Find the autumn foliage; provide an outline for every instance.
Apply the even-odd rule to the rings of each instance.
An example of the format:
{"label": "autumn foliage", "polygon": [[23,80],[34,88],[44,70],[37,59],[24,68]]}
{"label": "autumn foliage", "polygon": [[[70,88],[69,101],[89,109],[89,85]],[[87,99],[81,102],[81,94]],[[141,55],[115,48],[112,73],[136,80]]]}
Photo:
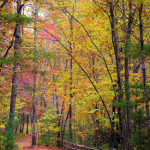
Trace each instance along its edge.
{"label": "autumn foliage", "polygon": [[[150,88],[150,72],[149,68],[150,52],[150,4],[149,0],[58,0],[32,0],[19,0],[15,1],[5,0],[0,2],[0,105],[0,149],[11,149],[15,148],[15,134],[32,132],[33,138],[32,145],[38,144],[42,145],[58,147],[63,147],[65,141],[104,150],[110,149],[139,150],[150,150],[150,114],[149,110]],[[71,149],[71,144],[67,146]]]}

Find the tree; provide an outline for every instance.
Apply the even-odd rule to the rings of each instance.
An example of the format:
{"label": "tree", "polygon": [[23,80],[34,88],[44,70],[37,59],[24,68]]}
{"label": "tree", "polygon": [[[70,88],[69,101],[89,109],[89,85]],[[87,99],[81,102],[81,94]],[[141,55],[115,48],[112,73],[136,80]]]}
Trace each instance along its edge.
{"label": "tree", "polygon": [[[19,50],[21,41],[20,32],[20,23],[18,23],[16,24],[15,33],[15,39],[14,54],[14,58],[16,59],[13,65],[13,70],[12,81],[12,85],[11,98],[10,109],[8,125],[7,130],[9,131],[7,131],[8,133],[6,149],[13,149],[14,139],[13,140],[14,128],[14,122],[15,112],[15,108],[17,92],[17,79],[18,75],[17,71],[18,65],[17,57],[19,56]],[[17,2],[17,13],[20,14],[21,14],[21,1],[19,0]]]}
{"label": "tree", "polygon": [[35,129],[36,131],[35,127],[36,121],[36,58],[37,60],[36,52],[37,54],[36,49],[37,35],[37,1],[36,3],[35,14],[35,18],[34,23],[35,21],[34,32],[34,70],[33,85],[33,123],[32,138],[32,146],[36,145],[36,135],[35,137],[36,132]]}
{"label": "tree", "polygon": [[[150,118],[149,109],[149,105],[147,91],[146,75],[145,62],[144,50],[144,46],[143,31],[143,23],[142,19],[143,7],[143,3],[141,3],[139,9],[139,14],[140,28],[139,26],[140,30],[140,38],[141,54],[142,66],[143,80],[144,92],[145,106],[147,119],[148,133],[148,141],[150,140]],[[150,150],[150,143],[148,142],[148,150]]]}

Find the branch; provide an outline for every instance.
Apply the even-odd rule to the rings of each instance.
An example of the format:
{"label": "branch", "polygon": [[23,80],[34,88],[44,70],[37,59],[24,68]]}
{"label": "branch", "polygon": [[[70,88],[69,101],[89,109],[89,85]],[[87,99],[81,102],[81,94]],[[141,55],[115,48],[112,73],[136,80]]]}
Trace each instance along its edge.
{"label": "branch", "polygon": [[103,99],[100,95],[98,90],[93,82],[88,74],[84,69],[79,63],[73,56],[70,52],[68,48],[56,37],[51,33],[48,31],[44,29],[41,29],[44,31],[49,34],[54,38],[55,38],[58,43],[66,50],[68,54],[76,63],[79,67],[85,74],[88,79],[92,85],[94,89],[99,96],[99,98],[101,101],[104,107],[109,119],[109,120],[112,128],[112,123],[110,114],[109,113],[105,103]]}
{"label": "branch", "polygon": [[105,58],[101,51],[100,50],[94,42],[91,36],[83,24],[77,19],[68,12],[65,13],[67,13],[74,18],[75,21],[80,24],[87,34],[90,39],[92,43],[96,49],[100,54],[102,58],[104,61],[104,63],[106,67],[108,73],[111,81],[113,84],[113,80],[109,69]]}
{"label": "branch", "polygon": [[22,6],[21,4],[17,12],[19,15],[21,12],[22,7],[26,4],[22,4]]}
{"label": "branch", "polygon": [[[6,51],[6,52],[2,58],[3,59],[5,59],[7,56],[9,52],[12,47],[14,42],[14,38],[16,30],[17,29],[15,29],[13,37],[11,42],[9,46]],[[3,65],[3,64],[1,61],[0,68],[0,73]]]}
{"label": "branch", "polygon": [[[5,59],[7,56],[9,52],[13,45],[14,41],[14,37],[16,36],[16,32],[18,24],[16,24],[14,32],[11,43],[10,44],[6,51],[6,53],[4,55],[2,59]],[[24,5],[23,3],[19,8],[17,12],[19,15],[21,12],[21,10]],[[3,65],[1,62],[0,67],[0,73]]]}
{"label": "branch", "polygon": [[4,0],[0,7],[1,10],[3,7],[4,7],[8,0]]}

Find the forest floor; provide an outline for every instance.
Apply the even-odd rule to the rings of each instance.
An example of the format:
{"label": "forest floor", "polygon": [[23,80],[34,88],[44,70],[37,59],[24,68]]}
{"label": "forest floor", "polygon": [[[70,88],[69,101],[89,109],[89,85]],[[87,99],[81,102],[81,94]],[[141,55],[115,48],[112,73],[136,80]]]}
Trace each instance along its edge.
{"label": "forest floor", "polygon": [[20,140],[16,142],[17,146],[18,146],[18,150],[58,150],[58,148],[50,148],[43,146],[40,145],[39,147],[38,145],[32,146],[32,136],[30,135],[25,136],[24,138],[18,139]]}

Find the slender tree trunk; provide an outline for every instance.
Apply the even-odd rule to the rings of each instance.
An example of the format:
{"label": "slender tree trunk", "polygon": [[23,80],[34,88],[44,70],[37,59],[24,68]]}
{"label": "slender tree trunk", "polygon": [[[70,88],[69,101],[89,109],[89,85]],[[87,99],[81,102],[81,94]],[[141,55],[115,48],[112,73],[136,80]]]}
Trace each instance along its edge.
{"label": "slender tree trunk", "polygon": [[[8,129],[7,127],[8,133],[6,149],[8,149],[6,150],[13,149],[14,137],[13,139],[14,130],[14,126],[15,110],[16,101],[17,91],[17,83],[18,73],[17,69],[18,67],[18,63],[17,58],[19,55],[20,39],[21,41],[20,36],[20,24],[16,24],[15,40],[14,53],[14,58],[16,59],[13,65],[13,68],[12,83],[11,100],[10,105],[10,110],[8,124]],[[17,3],[17,13],[20,14],[20,11],[19,11],[21,3],[21,0],[18,0]]]}
{"label": "slender tree trunk", "polygon": [[29,115],[27,113],[27,123],[26,134],[28,134],[28,130],[29,122]]}
{"label": "slender tree trunk", "polygon": [[149,107],[149,103],[147,89],[146,76],[145,61],[144,50],[144,46],[143,31],[143,24],[142,17],[143,9],[143,5],[142,2],[139,10],[139,14],[140,28],[140,36],[141,52],[142,67],[143,79],[144,92],[145,106],[147,119],[148,131],[148,145],[147,149],[150,150],[150,118]]}
{"label": "slender tree trunk", "polygon": [[[128,27],[127,29],[126,20],[125,7],[124,0],[122,1],[123,7],[123,14],[124,30],[124,39],[125,47],[124,51],[125,55],[125,93],[126,103],[131,104],[130,98],[129,83],[129,52],[131,40],[131,26],[133,21],[132,4],[132,0],[129,1],[129,16]],[[131,138],[132,132],[132,126],[131,111],[131,107],[127,107],[127,132],[128,138]],[[133,148],[131,144],[129,144],[129,149],[133,149]]]}
{"label": "slender tree trunk", "polygon": [[[116,140],[116,135],[114,130],[111,130],[111,137],[110,146],[110,150],[113,150],[113,148],[115,145],[115,143],[117,143],[116,145],[118,145],[119,142],[120,145],[120,142]],[[115,106],[112,106],[112,114],[113,112],[112,121],[112,129],[114,129],[115,125],[115,121],[114,123],[115,118],[116,110]],[[117,97],[115,93],[115,96],[113,100],[113,105],[115,102]]]}
{"label": "slender tree trunk", "polygon": [[[116,29],[116,19],[114,15],[114,7],[113,0],[109,2],[110,6],[111,23],[112,33],[112,40],[114,48],[116,62],[117,76],[117,86],[119,94],[118,95],[118,100],[119,102],[123,102],[122,97],[123,99],[122,90],[121,74],[120,58],[120,52],[119,48],[118,37]],[[120,106],[118,109],[118,114],[120,122],[120,126],[121,138],[121,142],[123,146],[124,150],[128,149],[127,148],[127,144],[126,137],[124,130],[125,132],[124,116],[123,110]]]}
{"label": "slender tree trunk", "polygon": [[22,126],[22,115],[20,115],[20,129],[19,130],[21,131],[19,131],[21,134]]}
{"label": "slender tree trunk", "polygon": [[[61,131],[58,131],[57,136],[57,147],[61,148],[59,147],[61,147],[61,139],[60,141],[61,135]],[[57,115],[59,115],[59,109],[58,96],[56,96],[56,105]],[[61,116],[58,116],[57,120],[58,124],[58,128],[60,128],[61,118]]]}
{"label": "slender tree trunk", "polygon": [[[72,143],[73,142],[72,135],[72,107],[70,103],[69,117],[69,142]],[[72,144],[70,144],[70,148],[69,149],[71,150],[72,148]]]}
{"label": "slender tree trunk", "polygon": [[[73,141],[72,136],[72,97],[73,99],[72,90],[72,57],[70,60],[70,105],[69,109],[70,107],[69,112],[69,142],[73,143],[72,142],[72,139]],[[72,41],[73,35],[73,18],[71,15],[70,20],[70,40]],[[72,45],[73,47],[72,42],[70,42],[69,44],[70,46],[70,52],[72,55]],[[71,150],[72,148],[72,144],[70,144],[70,148],[69,149]]]}
{"label": "slender tree trunk", "polygon": [[101,131],[100,126],[99,120],[94,121],[96,122],[97,129],[96,129],[95,133],[96,133],[97,147],[99,150],[100,150],[102,146],[101,137],[101,133],[100,129]]}
{"label": "slender tree trunk", "polygon": [[[101,137],[101,133],[100,124],[99,120],[95,118],[94,120],[97,127],[96,131],[95,129],[95,134],[96,136],[95,137],[97,141],[97,147],[99,150],[101,146],[102,147]],[[95,67],[95,60],[93,55],[92,58],[92,64],[91,69],[92,67],[92,73],[91,78],[93,78],[97,84],[97,76],[95,72],[94,65]],[[95,109],[98,109],[98,104],[96,103]]]}
{"label": "slender tree trunk", "polygon": [[[16,135],[18,130],[19,124],[19,120],[16,125],[15,133]],[[18,119],[19,119],[19,118],[18,117]]]}
{"label": "slender tree trunk", "polygon": [[25,118],[25,114],[23,112],[22,124],[21,133],[25,132],[24,131],[24,126]]}
{"label": "slender tree trunk", "polygon": [[18,123],[15,130],[15,134],[17,134],[18,127]]}
{"label": "slender tree trunk", "polygon": [[[64,105],[65,105],[65,100],[63,100],[63,102],[62,102],[62,107],[61,107],[61,147],[63,147],[64,131],[65,131],[66,122],[67,122],[68,117],[66,117],[66,120],[64,124]],[[65,70],[64,71],[67,71],[68,68],[68,59],[67,58],[65,63]],[[64,96],[66,96],[66,86],[64,87],[65,93]],[[67,113],[68,114],[68,113]],[[68,115],[67,116],[68,116]]]}
{"label": "slender tree trunk", "polygon": [[33,123],[32,138],[32,146],[36,145],[36,133],[35,129],[36,119],[36,104],[35,99],[36,101],[36,94],[35,96],[36,92],[36,49],[37,49],[36,45],[37,35],[37,30],[36,32],[37,28],[36,25],[37,27],[37,3],[36,1],[35,16],[35,18],[34,22],[35,20],[34,35],[34,71],[33,86]]}
{"label": "slender tree trunk", "polygon": [[53,106],[54,112],[53,113],[55,114],[56,105],[55,107],[56,103],[55,104],[56,99],[56,96],[53,92],[53,98],[52,96],[53,102]]}
{"label": "slender tree trunk", "polygon": [[64,111],[64,103],[65,103],[63,99],[61,110],[61,116],[60,120],[61,124],[61,147],[63,147],[63,129],[64,125],[63,127],[64,121],[64,113],[63,115]]}
{"label": "slender tree trunk", "polygon": [[[125,91],[126,101],[130,104],[131,104],[130,99],[129,83],[129,58],[128,53],[129,55],[129,49],[131,41],[131,27],[133,20],[132,5],[132,0],[130,0],[129,3],[129,18],[128,27],[126,40],[127,40],[125,48]],[[132,126],[131,111],[131,107],[129,108],[128,106],[127,111],[127,129],[128,137],[131,138],[132,132]],[[129,145],[129,149],[133,149],[132,145]]]}
{"label": "slender tree trunk", "polygon": [[33,118],[32,115],[33,114],[30,114],[31,118],[31,130],[32,128],[33,120],[32,117]]}
{"label": "slender tree trunk", "polygon": [[17,124],[15,132],[15,134],[17,134],[18,128],[18,124]]}
{"label": "slender tree trunk", "polygon": [[62,144],[64,139],[64,134],[67,122],[67,121],[69,117],[70,109],[70,104],[69,107],[66,117],[64,124],[61,126],[63,126],[62,129],[61,138]]}

